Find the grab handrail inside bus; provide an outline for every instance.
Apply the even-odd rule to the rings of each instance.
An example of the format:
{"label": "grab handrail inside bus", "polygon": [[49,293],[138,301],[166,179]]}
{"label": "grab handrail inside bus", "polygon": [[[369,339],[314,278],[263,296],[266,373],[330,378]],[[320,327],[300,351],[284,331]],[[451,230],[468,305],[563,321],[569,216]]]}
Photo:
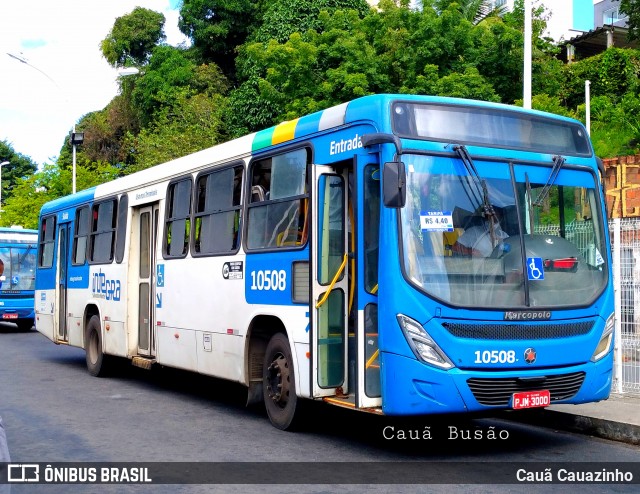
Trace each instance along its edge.
{"label": "grab handrail inside bus", "polygon": [[348,257],[348,253],[345,253],[342,263],[335,275],[327,290],[323,296],[316,305],[316,309],[320,308],[326,301],[334,286],[337,281],[344,270],[347,262]]}

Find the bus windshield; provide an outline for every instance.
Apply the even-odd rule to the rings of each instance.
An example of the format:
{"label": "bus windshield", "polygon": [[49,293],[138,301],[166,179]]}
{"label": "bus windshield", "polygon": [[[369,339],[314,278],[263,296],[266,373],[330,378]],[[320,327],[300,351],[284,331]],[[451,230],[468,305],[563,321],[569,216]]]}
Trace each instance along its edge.
{"label": "bus windshield", "polygon": [[0,259],[4,266],[4,271],[1,278],[4,278],[1,287],[1,291],[20,291],[24,290],[33,291],[35,288],[35,268],[36,250],[32,244],[16,244],[9,246],[0,246]]}
{"label": "bus windshield", "polygon": [[564,159],[559,157],[558,166],[536,166],[484,161],[474,162],[475,173],[459,158],[408,154],[403,156],[407,172],[407,202],[400,215],[403,269],[407,279],[421,291],[452,305],[477,308],[565,308],[585,305],[593,301],[606,286],[608,269],[602,218],[599,214],[595,177],[591,172],[563,166]]}

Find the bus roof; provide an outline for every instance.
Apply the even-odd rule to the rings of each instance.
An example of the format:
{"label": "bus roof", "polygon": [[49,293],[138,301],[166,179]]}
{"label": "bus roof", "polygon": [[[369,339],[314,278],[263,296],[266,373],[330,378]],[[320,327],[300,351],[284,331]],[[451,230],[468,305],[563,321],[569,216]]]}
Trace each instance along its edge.
{"label": "bus roof", "polygon": [[31,229],[25,229],[21,227],[0,227],[0,244],[5,243],[36,243],[38,238],[38,231]]}

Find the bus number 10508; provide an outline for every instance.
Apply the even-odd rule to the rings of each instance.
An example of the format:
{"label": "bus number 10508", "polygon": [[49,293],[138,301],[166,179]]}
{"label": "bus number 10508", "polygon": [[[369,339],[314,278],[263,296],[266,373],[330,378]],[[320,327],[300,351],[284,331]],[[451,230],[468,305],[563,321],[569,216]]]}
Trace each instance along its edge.
{"label": "bus number 10508", "polygon": [[486,350],[484,351],[475,351],[475,359],[474,363],[482,363],[486,364],[491,363],[515,363],[516,361],[515,350],[510,350],[506,351],[502,350],[498,351],[499,350]]}
{"label": "bus number 10508", "polygon": [[287,286],[286,279],[286,270],[259,270],[257,271],[251,271],[251,290],[268,291],[270,290],[275,291],[285,291]]}

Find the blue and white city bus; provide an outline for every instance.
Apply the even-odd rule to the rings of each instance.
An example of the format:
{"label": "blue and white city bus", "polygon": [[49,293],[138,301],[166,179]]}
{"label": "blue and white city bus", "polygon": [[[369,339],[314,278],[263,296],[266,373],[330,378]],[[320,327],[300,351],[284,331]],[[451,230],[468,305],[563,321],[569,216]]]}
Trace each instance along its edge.
{"label": "blue and white city bus", "polygon": [[8,227],[0,227],[0,317],[3,321],[15,323],[22,330],[28,330],[34,327],[34,302],[36,259],[38,231],[24,228],[18,226]]}
{"label": "blue and white city bus", "polygon": [[86,349],[88,372],[101,377],[115,356],[144,368],[160,364],[239,382],[248,387],[248,402],[264,401],[271,422],[281,430],[294,427],[302,398],[381,414],[409,415],[525,408],[606,400],[611,387],[614,314],[612,276],[601,167],[582,123],[568,118],[499,104],[426,96],[372,94],[50,202],[41,209],[36,287],[36,328],[53,341]]}

